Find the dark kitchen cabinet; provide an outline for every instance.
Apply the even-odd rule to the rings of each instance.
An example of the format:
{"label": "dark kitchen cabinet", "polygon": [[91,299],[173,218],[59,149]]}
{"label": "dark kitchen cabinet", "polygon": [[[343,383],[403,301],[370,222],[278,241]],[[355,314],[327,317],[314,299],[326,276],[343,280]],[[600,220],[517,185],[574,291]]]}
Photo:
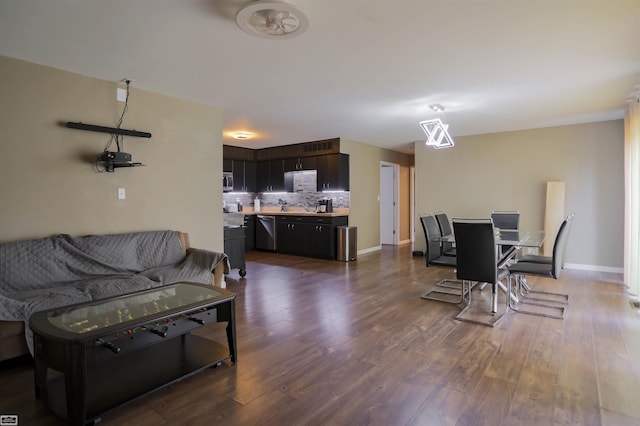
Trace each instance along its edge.
{"label": "dark kitchen cabinet", "polygon": [[233,172],[233,160],[224,158],[226,159],[223,159],[223,172]]}
{"label": "dark kitchen cabinet", "polygon": [[276,250],[281,253],[307,256],[307,236],[306,225],[302,217],[294,216],[281,216],[276,218],[276,228],[278,245]]}
{"label": "dark kitchen cabinet", "polygon": [[303,216],[282,216],[277,218],[277,228],[278,252],[295,255],[334,260],[336,259],[336,230],[337,226],[348,225],[348,218],[345,216],[333,217],[307,215]]}
{"label": "dark kitchen cabinet", "polygon": [[348,225],[348,216],[330,217],[324,217],[310,216],[307,221],[307,256],[317,258],[335,260],[337,255],[337,227]]}
{"label": "dark kitchen cabinet", "polygon": [[316,157],[317,173],[317,192],[332,190],[338,191],[340,190],[349,191],[349,154],[329,154]]}
{"label": "dark kitchen cabinet", "polygon": [[228,160],[237,160],[252,161],[256,161],[255,149],[232,146],[227,145],[223,145],[223,159]]}
{"label": "dark kitchen cabinet", "polygon": [[234,183],[233,190],[237,192],[256,192],[256,163],[252,161],[232,160],[232,165],[233,179]]}
{"label": "dark kitchen cabinet", "polygon": [[256,179],[257,184],[256,187],[257,192],[285,192],[284,165],[284,160],[280,159],[281,160],[266,160],[257,162]]}
{"label": "dark kitchen cabinet", "polygon": [[316,155],[311,157],[288,158],[284,160],[284,171],[287,172],[294,171],[313,170],[317,169]]}
{"label": "dark kitchen cabinet", "polygon": [[306,228],[308,245],[307,248],[307,255],[310,257],[330,259],[335,259],[335,249],[331,249],[335,246],[335,237],[332,238],[332,232],[335,233],[335,228],[330,224],[308,224]]}
{"label": "dark kitchen cabinet", "polygon": [[261,161],[278,160],[287,156],[283,154],[289,149],[288,146],[275,146],[277,147],[264,148],[256,150],[255,160],[259,162]]}

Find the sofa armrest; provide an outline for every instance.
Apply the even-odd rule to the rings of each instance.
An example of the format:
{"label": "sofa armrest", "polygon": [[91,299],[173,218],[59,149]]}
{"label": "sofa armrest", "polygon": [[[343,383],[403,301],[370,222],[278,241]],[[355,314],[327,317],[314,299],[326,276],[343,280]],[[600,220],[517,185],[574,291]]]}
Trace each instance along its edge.
{"label": "sofa armrest", "polygon": [[219,252],[215,252],[204,249],[198,249],[190,246],[186,251],[187,256],[194,252],[199,252],[201,257],[203,254],[216,256],[215,263],[211,271],[211,284],[218,287],[226,288],[225,275],[230,272],[230,265],[228,257],[225,253]]}
{"label": "sofa armrest", "polygon": [[176,231],[175,231],[177,236],[180,241],[183,251],[183,252],[185,256],[190,248],[191,248],[189,238],[189,234],[184,232]]}
{"label": "sofa armrest", "polygon": [[222,261],[217,264],[212,272],[212,281],[214,286],[222,288],[226,288],[225,273],[225,266],[226,261]]}

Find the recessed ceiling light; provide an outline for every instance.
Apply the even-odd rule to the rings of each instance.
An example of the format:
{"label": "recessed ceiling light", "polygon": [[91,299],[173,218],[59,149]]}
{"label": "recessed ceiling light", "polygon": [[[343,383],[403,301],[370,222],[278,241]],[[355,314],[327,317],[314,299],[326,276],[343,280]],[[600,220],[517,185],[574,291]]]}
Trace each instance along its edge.
{"label": "recessed ceiling light", "polygon": [[429,108],[435,112],[441,112],[445,110],[445,108],[440,104],[433,104],[429,105]]}

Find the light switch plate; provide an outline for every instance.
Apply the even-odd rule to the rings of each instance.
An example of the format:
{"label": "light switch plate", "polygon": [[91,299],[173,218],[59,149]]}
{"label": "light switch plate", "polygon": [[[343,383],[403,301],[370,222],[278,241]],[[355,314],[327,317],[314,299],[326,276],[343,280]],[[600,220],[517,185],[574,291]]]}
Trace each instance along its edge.
{"label": "light switch plate", "polygon": [[123,200],[126,199],[126,192],[125,188],[118,188],[118,198],[119,200]]}

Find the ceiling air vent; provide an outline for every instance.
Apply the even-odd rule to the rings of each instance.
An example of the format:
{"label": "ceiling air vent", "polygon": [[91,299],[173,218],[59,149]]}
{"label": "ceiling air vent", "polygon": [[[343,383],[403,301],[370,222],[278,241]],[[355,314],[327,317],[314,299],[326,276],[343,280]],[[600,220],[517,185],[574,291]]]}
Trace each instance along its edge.
{"label": "ceiling air vent", "polygon": [[309,22],[305,14],[300,11],[293,5],[280,1],[257,0],[242,7],[236,14],[236,22],[239,27],[247,33],[258,37],[272,39],[283,39],[292,37],[303,33],[309,27]]}

